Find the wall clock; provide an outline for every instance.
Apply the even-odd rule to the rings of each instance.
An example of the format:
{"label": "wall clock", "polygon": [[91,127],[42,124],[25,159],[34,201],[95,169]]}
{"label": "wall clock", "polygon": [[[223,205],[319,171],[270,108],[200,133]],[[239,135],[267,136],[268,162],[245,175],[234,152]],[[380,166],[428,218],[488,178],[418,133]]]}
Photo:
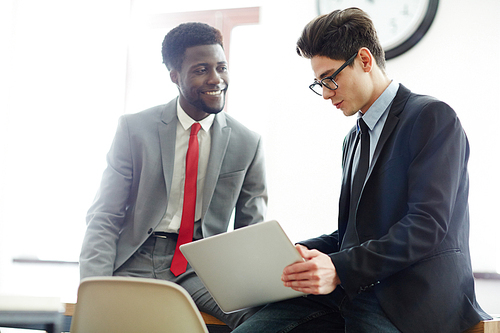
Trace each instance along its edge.
{"label": "wall clock", "polygon": [[379,38],[386,55],[386,59],[391,59],[407,51],[420,41],[430,27],[436,15],[439,0],[317,0],[317,9],[319,14],[326,14],[337,9],[343,9],[351,7],[356,7],[360,8],[368,13],[372,19],[377,30]]}

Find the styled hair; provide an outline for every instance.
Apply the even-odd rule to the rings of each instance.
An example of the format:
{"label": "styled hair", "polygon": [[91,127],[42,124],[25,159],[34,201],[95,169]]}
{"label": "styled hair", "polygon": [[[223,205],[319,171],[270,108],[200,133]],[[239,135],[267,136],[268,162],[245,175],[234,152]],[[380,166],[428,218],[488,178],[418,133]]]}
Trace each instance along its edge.
{"label": "styled hair", "polygon": [[203,23],[193,22],[184,23],[171,30],[165,37],[162,44],[162,52],[163,62],[169,71],[173,69],[180,70],[184,59],[186,49],[194,46],[219,44],[223,48],[223,38],[221,32],[215,28]]}
{"label": "styled hair", "polygon": [[303,30],[301,37],[298,39],[296,47],[297,53],[301,56],[310,59],[316,56],[324,56],[336,60],[347,60],[363,47],[368,48],[373,55],[378,66],[383,70],[385,69],[385,54],[382,48],[377,35],[376,30],[370,17],[361,9],[352,7],[344,10],[336,10],[328,14],[322,15],[316,18],[307,24]]}

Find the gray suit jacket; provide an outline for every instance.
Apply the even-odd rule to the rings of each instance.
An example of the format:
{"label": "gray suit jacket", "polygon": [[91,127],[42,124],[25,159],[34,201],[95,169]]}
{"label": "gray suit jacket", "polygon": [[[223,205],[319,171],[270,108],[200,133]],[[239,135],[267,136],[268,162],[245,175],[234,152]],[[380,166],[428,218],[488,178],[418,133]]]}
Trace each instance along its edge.
{"label": "gray suit jacket", "polygon": [[[157,106],[139,113],[125,115],[120,118],[116,134],[107,158],[108,165],[104,172],[99,190],[87,216],[87,228],[80,257],[80,278],[95,276],[109,276],[136,252],[157,226],[165,213],[168,201],[173,172],[177,121],[176,112],[176,98],[165,105]],[[267,192],[265,174],[264,159],[260,136],[249,130],[224,112],[217,114],[211,129],[212,141],[204,189],[201,225],[195,232],[195,237],[206,237],[227,231],[233,209],[235,212],[234,229],[264,221],[267,205]]]}

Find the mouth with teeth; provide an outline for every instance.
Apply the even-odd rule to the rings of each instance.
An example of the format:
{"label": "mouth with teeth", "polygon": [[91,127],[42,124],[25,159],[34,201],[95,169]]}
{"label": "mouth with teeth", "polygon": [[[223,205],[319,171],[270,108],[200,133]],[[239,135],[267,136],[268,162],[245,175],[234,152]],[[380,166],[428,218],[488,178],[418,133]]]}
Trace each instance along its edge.
{"label": "mouth with teeth", "polygon": [[208,91],[202,92],[203,94],[211,96],[217,96],[221,95],[224,91],[225,90],[215,90],[213,91]]}

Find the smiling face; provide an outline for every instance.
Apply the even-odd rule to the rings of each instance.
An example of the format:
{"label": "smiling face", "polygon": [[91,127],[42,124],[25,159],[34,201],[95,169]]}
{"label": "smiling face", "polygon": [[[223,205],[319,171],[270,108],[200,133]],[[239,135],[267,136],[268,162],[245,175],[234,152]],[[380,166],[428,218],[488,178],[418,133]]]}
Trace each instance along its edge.
{"label": "smiling face", "polygon": [[178,87],[180,96],[179,97],[181,106],[189,116],[195,120],[200,120],[206,117],[210,114],[216,114],[223,110],[225,102],[226,91],[228,87],[228,71],[226,58],[222,47],[218,44],[211,45],[202,45],[190,47],[186,49],[180,71],[173,69],[170,74],[172,80]]}
{"label": "smiling face", "polygon": [[[338,89],[333,90],[323,87],[323,99],[330,99],[332,103],[336,108],[341,110],[347,117],[355,114],[360,110],[365,113],[374,101],[374,87],[369,74],[371,70],[371,61],[367,57],[365,49],[361,49],[358,55],[354,60],[353,65],[345,68],[338,74],[335,80],[338,85]],[[346,60],[336,60],[323,56],[315,56],[311,58],[311,64],[316,80],[320,80],[323,78],[333,74]]]}

